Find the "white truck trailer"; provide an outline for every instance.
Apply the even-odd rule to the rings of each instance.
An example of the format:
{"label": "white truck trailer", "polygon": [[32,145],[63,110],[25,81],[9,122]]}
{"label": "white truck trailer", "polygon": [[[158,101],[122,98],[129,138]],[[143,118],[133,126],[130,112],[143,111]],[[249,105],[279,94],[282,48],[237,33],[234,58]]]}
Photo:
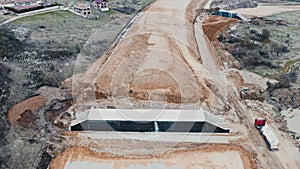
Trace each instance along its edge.
{"label": "white truck trailer", "polygon": [[275,135],[272,131],[270,127],[267,125],[263,126],[265,127],[260,128],[260,133],[264,139],[267,145],[271,152],[272,151],[278,151],[279,140],[277,139]]}

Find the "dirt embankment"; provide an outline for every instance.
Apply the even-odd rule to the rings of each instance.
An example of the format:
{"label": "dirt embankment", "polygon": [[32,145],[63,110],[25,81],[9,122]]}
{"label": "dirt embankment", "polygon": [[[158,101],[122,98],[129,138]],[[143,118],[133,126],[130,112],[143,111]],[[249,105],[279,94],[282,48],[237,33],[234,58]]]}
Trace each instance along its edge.
{"label": "dirt embankment", "polygon": [[210,41],[214,41],[215,38],[217,34],[218,33],[225,28],[229,26],[229,25],[239,21],[240,20],[229,18],[212,15],[209,15],[208,18],[203,21],[202,27],[205,34],[209,39]]}
{"label": "dirt embankment", "polygon": [[[57,119],[59,121],[60,116],[71,106],[72,102],[72,98],[69,90],[64,90],[53,87],[43,87],[38,91],[39,95],[28,99],[16,104],[9,109],[7,114],[7,118],[10,125],[15,126],[17,125],[25,127],[34,127],[36,119],[45,118],[45,120],[53,124],[57,125],[61,125],[63,124],[58,124]],[[63,127],[64,126],[58,126]]]}
{"label": "dirt embankment", "polygon": [[[42,106],[45,106],[46,102],[46,100],[44,97],[40,96],[36,96],[29,99],[23,101],[11,107],[8,111],[7,116],[9,124],[10,125],[14,126],[18,124],[18,120],[19,122],[21,118],[22,118],[23,114],[25,115],[25,112],[29,113],[37,109]],[[25,116],[24,115],[23,119],[25,118]],[[33,116],[32,118],[34,118]]]}

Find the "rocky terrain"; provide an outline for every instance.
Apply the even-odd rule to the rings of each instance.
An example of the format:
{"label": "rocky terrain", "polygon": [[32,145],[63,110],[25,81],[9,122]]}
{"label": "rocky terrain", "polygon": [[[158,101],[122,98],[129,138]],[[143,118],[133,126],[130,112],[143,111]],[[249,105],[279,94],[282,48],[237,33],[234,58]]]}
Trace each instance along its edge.
{"label": "rocky terrain", "polygon": [[[299,45],[297,42],[299,38],[297,31],[299,22],[298,18],[294,17],[288,17],[291,13],[296,14],[300,11],[296,11],[294,12],[289,12],[266,17],[254,18],[252,19],[251,24],[245,24],[241,22],[236,24],[228,30],[218,35],[218,40],[224,45],[223,48],[231,53],[238,60],[241,65],[241,68],[249,70],[266,77],[275,79],[279,82],[273,83],[268,83],[267,93],[269,91],[270,103],[275,105],[280,109],[294,108],[295,109],[299,108],[299,95],[298,97],[300,79],[298,78],[300,74],[298,53],[299,49]],[[288,33],[285,32],[288,28]]]}

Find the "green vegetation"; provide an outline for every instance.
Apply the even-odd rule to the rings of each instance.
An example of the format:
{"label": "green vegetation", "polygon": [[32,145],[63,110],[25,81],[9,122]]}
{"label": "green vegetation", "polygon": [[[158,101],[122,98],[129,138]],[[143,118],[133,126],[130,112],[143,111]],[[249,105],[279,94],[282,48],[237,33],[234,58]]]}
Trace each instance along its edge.
{"label": "green vegetation", "polygon": [[287,73],[291,70],[292,70],[294,64],[298,62],[300,62],[300,61],[299,57],[298,59],[294,59],[286,62],[282,69],[283,72]]}
{"label": "green vegetation", "polygon": [[[266,17],[252,23],[259,23],[257,24],[250,24],[238,23],[237,29],[230,30],[226,36],[219,34],[218,40],[231,46],[227,49],[234,49],[230,51],[235,58],[241,63],[242,68],[250,70],[264,76],[280,80],[280,75],[286,75],[292,72],[292,76],[290,82],[294,82],[294,85],[300,84],[299,78],[293,78],[300,75],[299,63],[300,39],[299,29],[300,19],[298,16],[300,15],[300,11],[293,11],[291,12],[286,12]],[[288,86],[286,85],[278,85],[281,86]]]}
{"label": "green vegetation", "polygon": [[13,15],[4,15],[0,14],[0,23],[5,21],[14,17]]}
{"label": "green vegetation", "polygon": [[102,12],[108,15],[111,15],[116,13],[117,12],[113,10],[109,10],[109,11]]}
{"label": "green vegetation", "polygon": [[[1,84],[0,96],[3,95],[1,98],[1,107],[8,107],[17,102],[35,94],[37,89],[44,85],[56,86],[62,81],[73,74],[74,66],[80,52],[82,57],[87,58],[85,64],[78,66],[81,70],[75,69],[80,73],[92,62],[103,54],[118,33],[130,18],[130,16],[126,18],[113,29],[106,29],[107,24],[115,20],[106,14],[101,14],[104,16],[97,19],[87,19],[67,11],[54,11],[21,18],[1,27],[0,34],[0,59],[5,65],[9,65],[11,70],[10,81],[6,80],[8,78],[1,78]],[[85,45],[86,42],[94,36],[98,38],[96,42]],[[10,92],[14,90],[18,90],[18,92]],[[111,26],[115,24],[113,22]],[[94,53],[89,53],[91,51]]]}
{"label": "green vegetation", "polygon": [[292,11],[261,18],[255,18],[249,23],[239,23],[227,32],[222,32],[217,39],[225,45],[225,49],[229,51],[237,59],[241,65],[241,68],[249,70],[262,76],[277,80],[277,82],[267,82],[267,89],[265,92],[266,97],[270,104],[276,107],[278,111],[290,108],[296,109],[300,107],[300,93],[299,95],[300,87],[300,58],[299,54],[300,48],[300,36],[299,32],[300,28],[300,11]]}
{"label": "green vegetation", "polygon": [[[2,99],[8,101],[0,103],[6,104],[6,108],[26,98],[36,94],[36,90],[43,85],[57,86],[58,83],[71,76],[74,72],[79,73],[87,69],[87,67],[103,54],[108,48],[118,34],[134,14],[127,15],[113,10],[106,12],[102,12],[92,7],[92,15],[98,17],[85,18],[75,14],[67,10],[60,10],[33,15],[20,18],[1,27],[0,34],[0,61],[9,66],[11,70],[10,77],[12,80],[6,85],[2,86],[0,93],[5,93]],[[132,1],[118,0],[114,1],[109,1],[111,8],[123,8],[125,5],[136,11],[140,10],[146,4],[153,0],[142,0],[142,5],[132,3]],[[69,4],[70,0],[61,0],[59,3]],[[19,92],[12,92],[17,89]],[[8,89],[10,86],[11,90]]]}
{"label": "green vegetation", "polygon": [[87,19],[72,13],[69,11],[54,11],[52,12],[48,12],[31,16],[21,18],[12,22],[12,24],[26,24],[35,23],[33,24],[41,23],[54,24],[65,23],[65,25],[67,21],[72,21],[76,20],[77,23],[81,23],[77,26],[85,24],[104,24],[108,22],[107,16],[105,15],[104,15],[100,18],[99,19],[101,20],[93,20]]}

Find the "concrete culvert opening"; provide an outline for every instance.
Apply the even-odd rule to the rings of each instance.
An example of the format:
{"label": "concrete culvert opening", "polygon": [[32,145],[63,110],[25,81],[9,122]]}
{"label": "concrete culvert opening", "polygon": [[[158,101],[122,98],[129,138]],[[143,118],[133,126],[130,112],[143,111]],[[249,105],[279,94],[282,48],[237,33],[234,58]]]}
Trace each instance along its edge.
{"label": "concrete culvert opening", "polygon": [[[230,129],[224,128],[218,125],[223,121],[219,118],[201,110],[145,110],[123,109],[91,109],[78,115],[77,119],[71,122],[70,131],[106,131],[111,132],[115,131],[122,132],[180,132],[203,133],[229,133]],[[147,113],[140,113],[145,111]]]}
{"label": "concrete culvert opening", "polygon": [[88,120],[73,126],[71,126],[71,131],[104,131],[139,132],[183,132],[206,133],[228,133],[231,131],[228,129],[224,129],[220,127],[214,125],[208,122],[184,122],[162,121],[143,122],[127,121],[104,121],[92,120]]}

